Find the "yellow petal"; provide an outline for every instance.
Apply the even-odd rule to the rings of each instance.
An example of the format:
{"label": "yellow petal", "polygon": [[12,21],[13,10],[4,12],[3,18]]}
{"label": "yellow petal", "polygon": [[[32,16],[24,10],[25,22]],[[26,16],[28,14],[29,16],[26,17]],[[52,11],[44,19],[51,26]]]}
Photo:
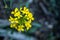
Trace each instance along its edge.
{"label": "yellow petal", "polygon": [[17,20],[17,18],[14,19]]}
{"label": "yellow petal", "polygon": [[26,9],[27,12],[30,12],[28,11],[30,10]]}
{"label": "yellow petal", "polygon": [[23,31],[24,31],[24,29],[20,30]]}
{"label": "yellow petal", "polygon": [[18,16],[18,19],[20,19],[20,16]]}
{"label": "yellow petal", "polygon": [[22,31],[19,29],[17,29],[17,31]]}
{"label": "yellow petal", "polygon": [[26,19],[29,20],[29,18]]}
{"label": "yellow petal", "polygon": [[13,10],[11,13],[12,14],[14,14]]}
{"label": "yellow petal", "polygon": [[18,10],[18,8],[15,8],[15,12],[19,11]]}
{"label": "yellow petal", "polygon": [[25,28],[28,30],[29,30],[29,28]]}
{"label": "yellow petal", "polygon": [[31,19],[34,20],[34,18]]}
{"label": "yellow petal", "polygon": [[26,7],[24,7],[24,10],[26,10]]}
{"label": "yellow petal", "polygon": [[17,23],[18,23],[18,21],[14,21]]}
{"label": "yellow petal", "polygon": [[14,21],[11,21],[11,23],[14,23]]}
{"label": "yellow petal", "polygon": [[8,20],[11,21],[11,19]]}
{"label": "yellow petal", "polygon": [[20,11],[22,11],[22,8],[20,8]]}
{"label": "yellow petal", "polygon": [[20,17],[23,17],[21,14]]}
{"label": "yellow petal", "polygon": [[12,15],[11,17],[10,15],[10,19],[13,19]]}

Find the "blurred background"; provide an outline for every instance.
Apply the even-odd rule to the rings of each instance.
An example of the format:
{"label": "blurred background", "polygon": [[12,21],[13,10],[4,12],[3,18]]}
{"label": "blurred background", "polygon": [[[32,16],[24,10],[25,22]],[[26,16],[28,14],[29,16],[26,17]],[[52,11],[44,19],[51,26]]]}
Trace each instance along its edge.
{"label": "blurred background", "polygon": [[[60,0],[0,0],[0,40],[60,40]],[[9,20],[8,22],[9,16],[12,14],[10,14],[12,10],[15,10],[13,9],[17,7],[18,8],[22,7],[25,6],[28,8],[29,8],[29,9],[33,14],[35,19],[32,23],[32,27],[29,31],[23,32],[18,32],[14,30],[9,28],[10,24]],[[13,31],[12,32],[12,30],[13,30]]]}

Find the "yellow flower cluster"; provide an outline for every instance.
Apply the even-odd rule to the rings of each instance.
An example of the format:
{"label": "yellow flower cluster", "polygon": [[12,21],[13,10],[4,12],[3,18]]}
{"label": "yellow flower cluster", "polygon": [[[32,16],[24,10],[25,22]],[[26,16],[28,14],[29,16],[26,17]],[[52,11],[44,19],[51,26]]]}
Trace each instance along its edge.
{"label": "yellow flower cluster", "polygon": [[34,19],[33,14],[28,10],[29,9],[25,7],[23,8],[19,8],[21,9],[15,8],[15,10],[10,13],[13,14],[14,17],[10,16],[9,20],[11,24],[10,25],[11,28],[15,28],[17,31],[21,31],[28,30],[31,28],[31,23]]}

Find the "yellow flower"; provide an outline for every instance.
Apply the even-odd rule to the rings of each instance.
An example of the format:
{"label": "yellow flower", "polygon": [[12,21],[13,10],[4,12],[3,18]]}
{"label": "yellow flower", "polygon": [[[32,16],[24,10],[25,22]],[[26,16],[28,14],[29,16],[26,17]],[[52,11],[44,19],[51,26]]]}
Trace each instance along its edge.
{"label": "yellow flower", "polygon": [[19,31],[24,31],[24,28],[23,30],[24,26],[23,25],[19,25],[17,29]]}
{"label": "yellow flower", "polygon": [[13,19],[13,17],[11,15],[9,21],[12,21]]}
{"label": "yellow flower", "polygon": [[18,17],[18,19],[23,16],[19,13],[21,12],[19,11],[15,13],[14,16],[14,17]]}
{"label": "yellow flower", "polygon": [[27,22],[26,21],[25,25],[28,31],[29,28],[31,28],[31,24]]}
{"label": "yellow flower", "polygon": [[28,15],[29,18],[32,18],[33,15],[30,13]]}
{"label": "yellow flower", "polygon": [[20,12],[19,11],[15,13],[14,16],[20,18]]}
{"label": "yellow flower", "polygon": [[14,16],[20,16],[20,12],[19,11],[15,13]]}
{"label": "yellow flower", "polygon": [[12,23],[18,23],[18,22],[17,18],[12,18],[11,15],[9,21]]}
{"label": "yellow flower", "polygon": [[20,9],[23,14],[28,14],[29,12],[29,11],[25,6],[23,10]]}
{"label": "yellow flower", "polygon": [[10,26],[11,28],[15,28],[16,26],[16,24],[11,24]]}

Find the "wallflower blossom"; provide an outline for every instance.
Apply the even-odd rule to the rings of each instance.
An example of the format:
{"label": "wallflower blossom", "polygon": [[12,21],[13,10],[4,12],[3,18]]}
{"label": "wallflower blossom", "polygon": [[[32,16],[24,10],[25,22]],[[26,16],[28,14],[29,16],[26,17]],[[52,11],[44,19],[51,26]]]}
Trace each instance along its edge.
{"label": "wallflower blossom", "polygon": [[24,31],[23,27],[24,29],[24,26],[23,25],[19,25],[17,29],[18,31],[22,30],[20,31]]}
{"label": "wallflower blossom", "polygon": [[27,31],[30,27],[31,29],[31,24],[28,22],[26,22],[25,24]]}
{"label": "wallflower blossom", "polygon": [[14,18],[10,16],[9,22],[10,20],[11,22],[12,23],[18,23],[18,22],[17,18]]}
{"label": "wallflower blossom", "polygon": [[20,11],[18,8],[14,8],[16,9],[10,13],[15,17],[10,16],[9,20],[11,24],[10,25],[11,28],[15,28],[17,31],[21,31],[28,30],[33,26],[31,24],[34,19],[33,15],[29,10],[28,8],[24,7],[25,8],[20,8]]}

